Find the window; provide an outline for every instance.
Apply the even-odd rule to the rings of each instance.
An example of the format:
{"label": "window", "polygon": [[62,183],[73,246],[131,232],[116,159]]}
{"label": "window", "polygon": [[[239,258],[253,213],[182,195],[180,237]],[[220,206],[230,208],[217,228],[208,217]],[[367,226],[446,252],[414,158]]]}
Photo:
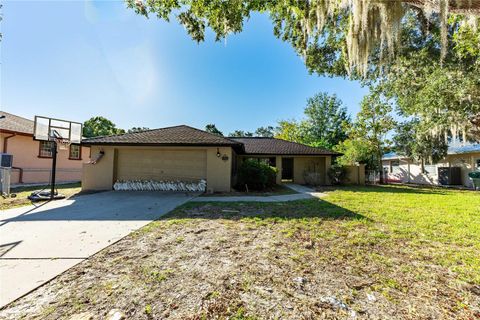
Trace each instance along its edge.
{"label": "window", "polygon": [[480,158],[479,158],[475,160],[475,169],[480,170]]}
{"label": "window", "polygon": [[71,144],[69,150],[69,159],[74,160],[80,160],[81,158],[81,145]]}
{"label": "window", "polygon": [[52,141],[40,141],[39,146],[39,157],[45,157],[47,158],[52,157],[52,153],[53,143]]}

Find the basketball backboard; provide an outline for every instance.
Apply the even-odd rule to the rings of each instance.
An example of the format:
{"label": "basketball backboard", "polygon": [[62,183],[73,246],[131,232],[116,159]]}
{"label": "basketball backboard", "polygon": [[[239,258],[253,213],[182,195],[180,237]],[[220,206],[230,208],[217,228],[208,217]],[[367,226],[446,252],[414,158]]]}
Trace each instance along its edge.
{"label": "basketball backboard", "polygon": [[82,137],[82,125],[81,123],[58,119],[40,116],[35,116],[34,127],[34,139],[37,140],[49,141],[56,140],[65,140],[75,144],[80,144]]}

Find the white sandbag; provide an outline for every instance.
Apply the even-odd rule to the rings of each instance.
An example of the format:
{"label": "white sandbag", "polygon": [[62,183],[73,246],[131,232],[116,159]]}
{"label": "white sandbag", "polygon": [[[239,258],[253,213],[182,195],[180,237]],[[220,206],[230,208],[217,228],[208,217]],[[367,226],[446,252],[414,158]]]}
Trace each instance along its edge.
{"label": "white sandbag", "polygon": [[165,181],[143,180],[124,180],[126,181],[119,180],[114,183],[114,190],[123,191],[179,191],[200,192],[204,192],[206,189],[206,181],[203,179],[197,182],[171,181]]}

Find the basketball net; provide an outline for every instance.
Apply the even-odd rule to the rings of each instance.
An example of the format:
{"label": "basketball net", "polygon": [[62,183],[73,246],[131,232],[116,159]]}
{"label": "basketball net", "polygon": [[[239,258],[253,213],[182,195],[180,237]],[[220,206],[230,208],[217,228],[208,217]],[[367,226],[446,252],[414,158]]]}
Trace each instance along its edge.
{"label": "basketball net", "polygon": [[69,147],[71,143],[71,141],[67,139],[57,138],[54,139],[57,144],[58,149],[61,150],[68,150]]}

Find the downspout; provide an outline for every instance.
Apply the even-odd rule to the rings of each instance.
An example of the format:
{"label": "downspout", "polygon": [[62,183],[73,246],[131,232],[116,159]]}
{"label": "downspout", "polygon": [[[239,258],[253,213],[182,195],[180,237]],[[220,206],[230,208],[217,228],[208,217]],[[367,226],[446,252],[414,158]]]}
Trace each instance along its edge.
{"label": "downspout", "polygon": [[11,134],[11,135],[4,138],[3,149],[3,153],[7,153],[8,140],[7,142],[7,140],[17,135],[15,134]]}
{"label": "downspout", "polygon": [[[3,148],[3,152],[6,153],[7,153],[8,145],[8,139],[9,139],[16,136],[16,134],[13,134],[4,138]],[[16,169],[19,170],[19,183],[23,183],[23,168],[12,166],[12,169]]]}
{"label": "downspout", "polygon": [[23,168],[12,166],[12,169],[16,169],[19,170],[19,183],[23,183]]}

